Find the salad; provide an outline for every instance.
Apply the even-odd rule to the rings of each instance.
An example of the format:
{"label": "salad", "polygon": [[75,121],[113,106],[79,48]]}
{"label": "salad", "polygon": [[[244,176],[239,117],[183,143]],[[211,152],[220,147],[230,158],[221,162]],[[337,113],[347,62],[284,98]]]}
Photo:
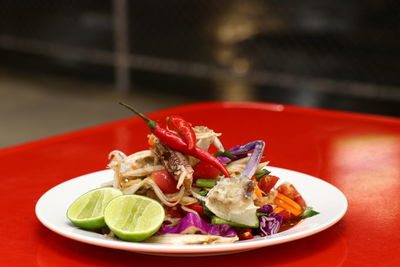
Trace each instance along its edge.
{"label": "salad", "polygon": [[[156,201],[163,207],[163,222],[146,242],[177,244],[194,244],[227,243],[272,235],[288,229],[301,221],[318,213],[308,206],[293,184],[282,182],[279,178],[268,171],[268,161],[263,160],[265,141],[257,140],[225,149],[219,138],[222,135],[205,126],[193,126],[180,116],[172,115],[166,118],[165,127],[151,120],[127,104],[120,103],[141,117],[148,125],[151,131],[148,137],[149,149],[127,155],[121,151],[112,151],[109,155],[110,160],[108,167],[114,171],[113,181],[102,185],[120,190],[123,195],[139,195]],[[109,236],[113,236],[114,232],[105,226],[105,233]],[[211,146],[215,147],[217,153],[213,154],[209,153]]]}

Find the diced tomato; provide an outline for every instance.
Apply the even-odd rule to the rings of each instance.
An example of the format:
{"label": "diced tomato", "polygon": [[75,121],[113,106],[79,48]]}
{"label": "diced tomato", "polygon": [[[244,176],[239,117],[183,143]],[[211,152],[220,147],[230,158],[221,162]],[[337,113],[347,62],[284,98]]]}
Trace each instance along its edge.
{"label": "diced tomato", "polygon": [[198,162],[193,168],[194,169],[193,178],[198,179],[196,178],[208,179],[206,178],[212,179],[216,178],[219,175],[220,171],[212,165],[210,163],[203,161]]}
{"label": "diced tomato", "polygon": [[306,204],[303,198],[302,197],[293,185],[289,183],[285,183],[281,185],[277,188],[277,190],[278,192],[288,197],[293,200],[302,207],[306,207]]}
{"label": "diced tomato", "polygon": [[190,205],[186,205],[184,206],[195,211],[202,217],[204,217],[204,207],[202,205],[196,204],[192,204]]}
{"label": "diced tomato", "polygon": [[298,196],[293,199],[296,203],[297,203],[303,208],[307,206],[305,202],[305,201],[300,194]]}
{"label": "diced tomato", "polygon": [[158,171],[152,173],[151,176],[152,178],[162,191],[166,193],[175,193],[178,191],[177,186],[177,182],[173,176],[173,175],[168,172],[166,169]]}
{"label": "diced tomato", "polygon": [[294,218],[295,217],[290,211],[286,210],[282,209],[284,210],[282,210],[276,213],[282,216],[284,221],[286,221]]}
{"label": "diced tomato", "polygon": [[264,175],[258,182],[258,186],[263,192],[268,193],[275,185],[279,179],[277,176],[269,175]]}

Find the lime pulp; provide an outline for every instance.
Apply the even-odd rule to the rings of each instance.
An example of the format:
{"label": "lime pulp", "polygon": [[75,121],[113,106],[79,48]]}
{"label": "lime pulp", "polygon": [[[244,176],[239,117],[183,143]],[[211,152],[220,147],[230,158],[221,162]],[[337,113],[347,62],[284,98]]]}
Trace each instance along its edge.
{"label": "lime pulp", "polygon": [[123,195],[112,200],[105,209],[104,214],[105,221],[107,225],[114,234],[122,240],[131,241],[141,241],[148,238],[158,231],[164,219],[164,209],[160,203],[153,199],[139,195]]}
{"label": "lime pulp", "polygon": [[122,195],[121,191],[117,189],[109,187],[105,187],[103,188],[99,188],[88,192],[76,199],[68,209],[67,214],[68,219],[75,225],[81,228],[89,230],[93,230],[101,228],[106,226],[104,219],[104,210],[108,203],[114,198]]}

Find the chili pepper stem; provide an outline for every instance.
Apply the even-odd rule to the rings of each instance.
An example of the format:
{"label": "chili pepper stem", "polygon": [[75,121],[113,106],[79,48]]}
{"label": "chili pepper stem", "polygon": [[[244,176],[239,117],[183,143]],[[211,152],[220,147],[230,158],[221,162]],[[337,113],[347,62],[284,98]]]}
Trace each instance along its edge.
{"label": "chili pepper stem", "polygon": [[125,103],[121,102],[119,102],[119,104],[127,108],[133,112],[144,120],[146,121],[146,122],[149,126],[152,131],[156,126],[158,124],[155,121],[151,120],[142,113],[136,110],[136,109],[129,105]]}

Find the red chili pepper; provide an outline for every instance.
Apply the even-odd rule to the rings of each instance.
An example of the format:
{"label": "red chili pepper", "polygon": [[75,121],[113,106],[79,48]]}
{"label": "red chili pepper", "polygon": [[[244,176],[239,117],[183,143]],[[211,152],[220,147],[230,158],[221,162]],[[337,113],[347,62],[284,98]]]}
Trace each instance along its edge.
{"label": "red chili pepper", "polygon": [[129,105],[120,102],[120,104],[124,106],[132,111],[144,120],[145,120],[153,134],[158,137],[161,142],[171,148],[184,153],[185,154],[191,155],[201,160],[208,162],[220,170],[226,177],[230,177],[229,173],[223,164],[216,158],[212,155],[206,151],[196,146],[195,146],[193,150],[189,150],[187,145],[183,139],[174,133],[169,131],[166,129],[159,126],[156,122],[151,120],[141,113],[137,111]]}
{"label": "red chili pepper", "polygon": [[167,125],[173,130],[177,131],[183,138],[186,142],[189,150],[193,150],[196,144],[196,136],[189,122],[185,121],[181,116],[174,115],[170,115],[172,116],[167,117]]}
{"label": "red chili pepper", "polygon": [[247,240],[252,239],[255,237],[250,233],[252,232],[244,232],[239,234],[238,235],[239,239],[242,240]]}
{"label": "red chili pepper", "polygon": [[204,216],[204,207],[202,205],[198,204],[193,204],[189,205],[186,205],[184,206],[195,211],[202,217]]}

